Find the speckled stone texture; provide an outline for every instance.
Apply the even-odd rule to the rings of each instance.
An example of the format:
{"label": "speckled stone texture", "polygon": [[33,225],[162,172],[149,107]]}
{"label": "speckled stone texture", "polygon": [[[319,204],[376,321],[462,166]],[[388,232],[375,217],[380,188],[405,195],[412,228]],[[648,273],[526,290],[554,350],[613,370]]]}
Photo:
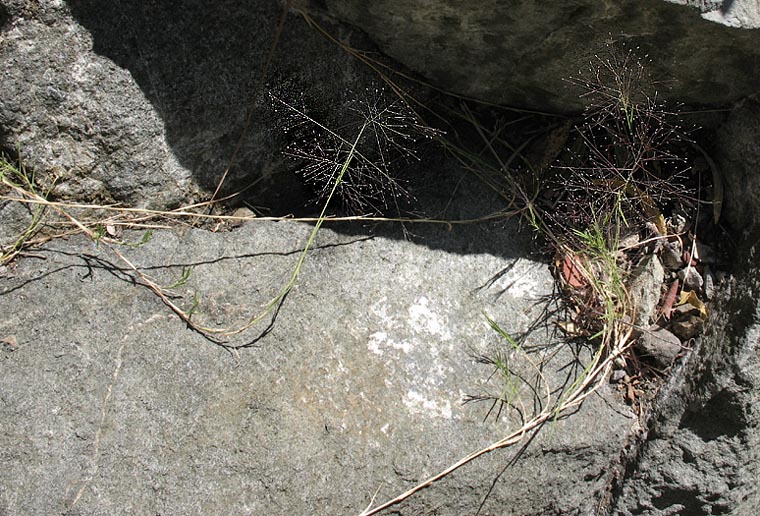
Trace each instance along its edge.
{"label": "speckled stone texture", "polygon": [[[546,264],[526,254],[530,242],[502,222],[469,227],[416,229],[418,241],[409,243],[393,230],[373,237],[362,230],[322,230],[294,291],[289,295],[270,334],[250,347],[231,354],[190,330],[146,289],[133,281],[110,252],[82,238],[55,242],[0,277],[0,337],[14,336],[15,345],[1,348],[0,402],[0,513],[14,514],[359,514],[374,496],[385,500],[520,426],[514,409],[486,418],[491,402],[462,404],[467,395],[499,394],[505,385],[476,356],[511,349],[485,322],[484,311],[517,336],[541,316],[553,281]],[[397,514],[459,515],[474,512],[483,503],[483,514],[502,514],[506,506],[520,514],[590,514],[607,486],[609,468],[637,421],[613,387],[606,385],[571,416],[550,423],[508,469],[518,449],[492,453],[400,505]],[[157,231],[149,244],[121,251],[164,285],[174,282],[184,267],[194,267],[188,285],[177,290],[177,303],[187,307],[199,293],[198,320],[218,325],[243,321],[284,284],[311,229],[306,224],[251,222],[230,233]],[[551,388],[566,386],[581,372],[577,360],[589,360],[588,352],[553,339],[550,323],[529,333],[524,345],[542,364]],[[526,384],[512,401],[527,415],[535,409],[533,392]],[[529,371],[526,360],[513,354],[514,371]],[[140,233],[125,235],[136,242]]]}

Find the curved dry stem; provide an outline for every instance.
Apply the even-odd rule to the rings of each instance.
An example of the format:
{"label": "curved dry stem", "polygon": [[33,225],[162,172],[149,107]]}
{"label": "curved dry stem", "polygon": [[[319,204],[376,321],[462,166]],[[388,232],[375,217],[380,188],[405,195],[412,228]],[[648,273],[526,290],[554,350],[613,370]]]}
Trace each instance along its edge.
{"label": "curved dry stem", "polygon": [[520,442],[532,432],[537,430],[545,423],[560,416],[569,410],[578,406],[589,396],[598,390],[609,373],[614,363],[615,359],[625,352],[630,344],[630,339],[633,330],[628,328],[620,334],[617,327],[612,334],[618,338],[613,342],[607,342],[610,347],[610,352],[605,354],[597,353],[585,376],[563,396],[558,404],[552,408],[550,389],[540,368],[528,355],[524,355],[541,377],[546,389],[544,409],[516,430],[499,440],[486,447],[469,454],[440,472],[434,475],[401,494],[373,508],[368,508],[361,512],[358,516],[371,516],[379,513],[409,498],[420,491],[449,475],[458,469],[479,458],[498,449],[510,447]]}
{"label": "curved dry stem", "polygon": [[[301,267],[318,231],[324,223],[362,221],[408,223],[442,224],[450,228],[456,225],[472,224],[507,218],[517,215],[520,211],[500,211],[477,218],[457,220],[424,218],[380,217],[355,216],[347,217],[328,217],[325,212],[332,197],[328,198],[319,217],[300,218],[290,217],[256,217],[213,215],[191,211],[196,208],[206,206],[209,202],[193,204],[169,211],[106,205],[52,201],[33,191],[11,182],[4,178],[2,183],[14,191],[16,195],[4,195],[0,198],[47,208],[59,214],[64,220],[52,224],[61,224],[71,226],[72,230],[44,236],[26,244],[42,243],[57,237],[65,237],[82,233],[106,247],[149,289],[184,322],[192,329],[209,337],[217,336],[228,337],[239,335],[257,324],[270,315],[293,287],[299,275]],[[266,304],[264,310],[238,326],[211,327],[193,320],[193,310],[186,310],[176,304],[170,297],[170,292],[157,281],[142,271],[115,247],[120,242],[98,233],[98,229],[107,224],[145,228],[170,227],[146,223],[154,219],[216,220],[236,222],[253,222],[276,221],[316,223],[288,282],[275,297]],[[114,213],[113,217],[106,219],[100,218],[90,221],[83,221],[71,213],[76,210]],[[348,166],[353,158],[351,153],[343,167]]]}
{"label": "curved dry stem", "polygon": [[[270,217],[225,215],[217,215],[193,212],[188,210],[208,203],[199,203],[182,207],[175,210],[167,211],[125,207],[114,205],[105,205],[74,203],[47,200],[41,197],[32,198],[9,196],[0,196],[0,200],[10,200],[28,204],[34,204],[59,208],[65,210],[72,209],[102,211],[135,216],[126,220],[112,219],[107,221],[127,226],[139,226],[142,222],[159,218],[174,219],[188,218],[232,222],[283,222],[314,223],[320,221],[319,217],[274,216]],[[388,217],[357,215],[353,216],[323,216],[323,223],[338,222],[380,222],[434,224],[450,226],[474,224],[513,217],[520,214],[522,210],[500,210],[480,217],[465,219],[450,219],[398,217]],[[86,226],[105,223],[104,219],[98,219],[90,222],[80,222]],[[171,226],[143,226],[148,227],[166,228]]]}

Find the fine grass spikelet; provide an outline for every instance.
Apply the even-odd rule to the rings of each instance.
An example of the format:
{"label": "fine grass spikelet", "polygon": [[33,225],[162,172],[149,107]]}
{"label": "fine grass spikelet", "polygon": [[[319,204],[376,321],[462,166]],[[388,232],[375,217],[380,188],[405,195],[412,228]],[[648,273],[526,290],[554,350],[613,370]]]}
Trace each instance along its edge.
{"label": "fine grass spikelet", "polygon": [[[426,126],[404,100],[380,87],[371,87],[356,95],[346,104],[337,117],[312,111],[306,104],[304,95],[299,96],[296,101],[290,101],[271,91],[270,100],[286,121],[283,128],[290,142],[283,153],[296,163],[295,174],[314,191],[316,202],[322,204],[330,193],[351,149],[354,155],[335,192],[335,199],[343,211],[352,214],[379,214],[392,210],[401,212],[405,203],[412,200],[399,173],[402,164],[418,159],[417,148],[419,143],[436,135],[437,131]],[[362,138],[354,145],[354,138],[361,130]]]}

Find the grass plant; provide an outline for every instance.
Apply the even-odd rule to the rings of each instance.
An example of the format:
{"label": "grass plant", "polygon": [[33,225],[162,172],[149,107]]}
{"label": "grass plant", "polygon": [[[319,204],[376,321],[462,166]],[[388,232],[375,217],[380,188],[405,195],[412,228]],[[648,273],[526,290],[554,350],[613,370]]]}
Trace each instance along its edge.
{"label": "grass plant", "polygon": [[[402,98],[390,99],[384,88],[370,87],[365,90],[362,98],[353,99],[344,109],[342,122],[330,124],[313,116],[301,96],[298,100],[289,100],[270,91],[270,99],[290,141],[284,153],[297,163],[296,173],[314,190],[317,202],[323,204],[328,197],[335,197],[344,212],[365,215],[386,213],[391,207],[398,213],[402,212],[401,204],[412,198],[397,175],[400,165],[419,160],[415,148],[420,139],[432,139],[438,132],[423,124]],[[353,152],[350,167],[343,168],[349,147]],[[350,138],[357,133],[364,135],[352,146]],[[342,178],[336,185],[335,179],[340,174]]]}
{"label": "grass plant", "polygon": [[514,408],[521,391],[535,393],[540,391],[523,389],[528,382],[515,372],[516,363],[527,364],[534,372],[533,384],[542,387],[543,395],[536,398],[533,413],[522,413],[521,424],[501,439],[469,455],[393,499],[364,510],[360,516],[369,516],[388,509],[475,459],[494,450],[512,446],[534,435],[543,425],[578,407],[586,398],[601,387],[616,363],[624,363],[633,343],[633,307],[626,290],[628,249],[620,250],[623,236],[650,231],[644,242],[660,241],[668,235],[661,209],[666,203],[690,196],[680,179],[689,167],[681,152],[689,141],[675,115],[658,102],[644,63],[631,51],[612,48],[603,56],[596,56],[585,72],[570,82],[581,87],[590,107],[568,133],[557,125],[562,144],[557,146],[548,141],[545,155],[531,159],[529,152],[534,135],[523,136],[522,141],[510,142],[503,129],[507,124],[498,122],[489,129],[465,104],[460,117],[467,120],[482,144],[478,153],[461,141],[447,140],[444,145],[460,162],[504,198],[512,212],[522,214],[555,255],[555,271],[566,306],[567,318],[559,323],[569,338],[581,338],[595,346],[591,355],[568,385],[556,390],[548,385],[542,367],[497,322],[487,317],[488,324],[503,340],[505,347],[495,352],[489,362],[503,383],[500,393],[490,398],[494,406]]}
{"label": "grass plant", "polygon": [[[43,191],[37,186],[33,172],[29,172],[24,165],[20,157],[16,164],[5,155],[0,155],[0,184],[7,191],[19,193],[24,199],[35,198],[47,198],[49,191]],[[0,242],[0,265],[5,265],[23,253],[28,248],[35,244],[35,237],[41,228],[44,219],[46,208],[45,204],[36,204],[31,206],[31,219],[25,229],[17,235],[7,244]]]}

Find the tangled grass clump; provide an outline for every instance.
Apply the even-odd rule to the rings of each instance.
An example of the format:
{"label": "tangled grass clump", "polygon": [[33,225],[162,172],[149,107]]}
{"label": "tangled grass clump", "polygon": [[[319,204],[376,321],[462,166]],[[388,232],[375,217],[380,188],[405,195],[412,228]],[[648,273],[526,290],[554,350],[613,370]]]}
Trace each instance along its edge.
{"label": "tangled grass clump", "polygon": [[[46,197],[50,190],[44,190],[38,185],[33,172],[28,171],[20,158],[14,161],[5,155],[0,155],[0,191],[8,201],[6,194],[14,192],[23,194],[28,191],[27,198],[38,196]],[[36,237],[42,227],[46,210],[45,205],[30,205],[30,219],[26,228],[17,235],[9,242],[0,242],[0,265],[5,265],[24,253],[26,249],[38,243]]]}
{"label": "tangled grass clump", "polygon": [[[461,142],[445,141],[445,145],[460,162],[507,201],[509,211],[521,213],[550,249],[564,307],[564,319],[556,322],[571,342],[579,339],[592,348],[586,360],[577,364],[577,375],[561,387],[549,385],[542,359],[536,358],[523,337],[513,336],[487,315],[488,324],[501,338],[504,345],[491,356],[478,358],[492,367],[502,386],[495,394],[473,395],[464,401],[490,401],[489,413],[498,416],[506,409],[519,415],[505,437],[475,452],[395,498],[361,512],[362,516],[374,515],[398,503],[486,453],[528,441],[548,422],[554,421],[580,406],[585,399],[605,384],[614,368],[636,368],[638,363],[632,348],[641,329],[633,325],[638,307],[627,291],[631,268],[641,257],[654,253],[667,242],[680,239],[664,216],[668,209],[678,206],[699,207],[698,193],[689,183],[691,151],[696,146],[683,127],[679,115],[660,102],[644,62],[632,51],[612,46],[601,56],[594,56],[587,68],[569,82],[580,87],[589,107],[575,123],[551,123],[541,151],[531,154],[531,148],[541,129],[523,132],[516,143],[506,133],[511,121],[497,120],[490,126],[463,102],[461,116],[480,140],[480,152],[475,152]],[[526,403],[522,395],[533,399]]]}

